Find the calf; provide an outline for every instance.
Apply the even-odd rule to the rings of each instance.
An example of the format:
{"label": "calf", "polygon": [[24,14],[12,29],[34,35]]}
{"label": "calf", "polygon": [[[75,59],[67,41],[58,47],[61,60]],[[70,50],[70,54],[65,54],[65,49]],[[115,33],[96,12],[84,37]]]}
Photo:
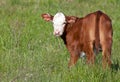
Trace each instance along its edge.
{"label": "calf", "polygon": [[87,15],[86,16],[81,18],[73,16],[65,16],[63,13],[59,12],[53,16],[49,14],[42,14],[42,18],[46,21],[51,21],[53,24],[54,30],[53,34],[56,36],[60,36],[63,40],[67,48],[70,53],[70,58],[68,66],[70,67],[76,64],[77,60],[79,59],[80,55],[81,52],[85,52],[87,60],[86,62],[89,64],[93,64],[95,60],[94,50],[96,50],[97,54],[102,48],[102,63],[103,67],[110,66],[111,64],[111,53],[112,41],[112,37],[113,33],[111,20],[107,15],[100,11],[96,11],[96,12],[91,13]]}

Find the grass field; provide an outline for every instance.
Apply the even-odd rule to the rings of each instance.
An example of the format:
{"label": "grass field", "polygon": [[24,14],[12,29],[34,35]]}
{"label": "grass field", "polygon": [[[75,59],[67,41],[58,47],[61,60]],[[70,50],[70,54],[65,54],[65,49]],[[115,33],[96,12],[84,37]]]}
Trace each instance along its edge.
{"label": "grass field", "polygon": [[[120,82],[120,66],[119,68],[120,62],[120,0],[0,0],[0,82]],[[80,17],[87,15],[88,13],[96,11],[97,10],[101,10],[107,14],[109,15],[112,20],[114,33],[113,38],[112,55],[112,59],[113,65],[111,69],[102,69],[101,61],[102,55],[101,57],[101,52],[96,58],[96,62],[94,66],[93,67],[89,67],[89,66],[85,64],[85,59],[80,59],[74,67],[70,69],[67,67],[69,59],[69,54],[62,40],[53,36],[53,31],[52,24],[44,21],[42,19],[40,16],[43,13],[51,13],[53,16],[56,12],[60,11],[67,15],[72,15]]]}

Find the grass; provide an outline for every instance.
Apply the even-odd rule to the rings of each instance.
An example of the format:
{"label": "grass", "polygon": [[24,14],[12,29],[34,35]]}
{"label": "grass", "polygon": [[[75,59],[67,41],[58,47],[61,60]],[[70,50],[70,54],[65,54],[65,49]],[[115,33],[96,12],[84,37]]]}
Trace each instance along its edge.
{"label": "grass", "polygon": [[[120,10],[120,1],[118,0],[64,0],[0,0],[0,82],[120,82],[120,66],[119,68],[120,60],[120,46],[120,26],[119,28],[120,22]],[[44,21],[42,19],[40,16],[43,13],[49,13],[53,15],[57,12],[59,11],[63,12],[67,15],[74,15],[80,17],[87,15],[88,13],[96,11],[97,10],[101,10],[106,13],[111,17],[113,24],[114,35],[113,38],[112,57],[113,65],[112,69],[107,69],[103,70],[101,66],[101,54],[96,57],[96,62],[94,66],[93,67],[89,67],[89,66],[85,64],[85,59],[79,59],[79,60],[76,66],[70,69],[66,68],[69,60],[69,54],[62,40],[59,38],[54,37],[52,32],[53,32],[52,24]]]}

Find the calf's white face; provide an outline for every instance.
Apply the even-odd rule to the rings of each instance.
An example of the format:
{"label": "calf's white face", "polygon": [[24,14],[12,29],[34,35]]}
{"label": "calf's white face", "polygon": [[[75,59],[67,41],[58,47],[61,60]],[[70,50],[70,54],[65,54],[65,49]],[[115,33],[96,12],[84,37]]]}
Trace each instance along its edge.
{"label": "calf's white face", "polygon": [[53,34],[56,36],[61,36],[63,34],[66,21],[65,19],[65,15],[62,13],[60,12],[56,14],[53,18],[53,24],[54,30]]}

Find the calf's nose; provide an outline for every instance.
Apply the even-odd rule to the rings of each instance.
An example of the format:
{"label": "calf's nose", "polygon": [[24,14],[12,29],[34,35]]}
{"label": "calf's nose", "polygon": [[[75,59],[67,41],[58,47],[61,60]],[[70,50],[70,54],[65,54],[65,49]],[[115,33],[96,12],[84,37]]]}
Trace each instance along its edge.
{"label": "calf's nose", "polygon": [[60,35],[60,32],[59,31],[55,31],[54,34],[55,35]]}

